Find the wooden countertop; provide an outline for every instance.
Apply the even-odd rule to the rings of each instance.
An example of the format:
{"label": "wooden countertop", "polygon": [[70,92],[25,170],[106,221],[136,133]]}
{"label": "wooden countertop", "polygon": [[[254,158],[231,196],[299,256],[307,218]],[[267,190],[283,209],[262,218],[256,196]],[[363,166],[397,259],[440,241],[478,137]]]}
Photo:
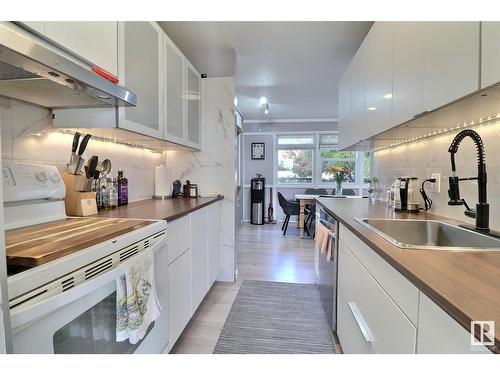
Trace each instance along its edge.
{"label": "wooden countertop", "polygon": [[454,224],[461,223],[458,221],[424,212],[416,214],[395,213],[382,202],[373,202],[368,199],[339,199],[317,198],[317,202],[328,212],[349,229],[445,311],[470,333],[470,324],[472,320],[486,320],[495,321],[495,345],[489,349],[500,354],[500,252],[485,251],[481,252],[460,252],[428,250],[410,250],[402,249],[390,243],[353,219],[360,218],[436,219]]}
{"label": "wooden countertop", "polygon": [[61,257],[87,248],[96,244],[113,238],[148,225],[151,221],[143,220],[109,219],[92,218],[70,218],[32,226],[9,230],[5,232],[7,263],[10,266],[35,267]]}
{"label": "wooden countertop", "polygon": [[170,221],[202,208],[215,202],[225,198],[222,196],[210,198],[184,198],[148,199],[136,202],[132,202],[125,206],[121,206],[111,210],[101,210],[94,216],[104,218],[127,218],[144,219],[163,220]]}

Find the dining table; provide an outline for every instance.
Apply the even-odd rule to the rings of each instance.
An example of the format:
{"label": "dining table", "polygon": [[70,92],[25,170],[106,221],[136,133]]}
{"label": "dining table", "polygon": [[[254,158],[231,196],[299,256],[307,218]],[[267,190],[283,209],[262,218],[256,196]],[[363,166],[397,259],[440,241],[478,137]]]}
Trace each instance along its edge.
{"label": "dining table", "polygon": [[305,209],[306,205],[313,205],[316,203],[315,199],[319,197],[344,198],[364,198],[361,196],[349,196],[341,195],[307,194],[295,194],[295,200],[299,202],[299,221],[298,225],[300,238],[309,238],[304,236]]}

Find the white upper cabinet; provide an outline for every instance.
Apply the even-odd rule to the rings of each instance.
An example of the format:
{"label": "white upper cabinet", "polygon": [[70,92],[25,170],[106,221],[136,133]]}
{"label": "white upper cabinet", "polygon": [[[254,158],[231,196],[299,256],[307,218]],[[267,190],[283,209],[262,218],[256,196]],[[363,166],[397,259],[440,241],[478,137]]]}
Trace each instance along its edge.
{"label": "white upper cabinet", "polygon": [[201,141],[201,80],[198,72],[169,38],[165,34],[165,86],[165,116],[164,139],[176,143],[196,149],[200,149]]}
{"label": "white upper cabinet", "polygon": [[186,89],[184,95],[185,101],[187,129],[187,144],[194,148],[200,148],[201,140],[201,80],[200,75],[196,69],[186,60]]}
{"label": "white upper cabinet", "polygon": [[484,88],[493,84],[500,82],[500,22],[490,22],[481,22],[481,40],[482,46],[481,50],[482,54],[481,79],[481,88]]}
{"label": "white upper cabinet", "polygon": [[105,21],[101,22],[87,21],[70,22],[62,21],[53,21],[49,22],[45,22],[45,35],[66,49],[111,73],[117,76],[117,22]]}
{"label": "white upper cabinet", "polygon": [[393,46],[394,22],[376,22],[372,27],[366,39],[366,50],[364,53],[366,60],[364,87],[365,95],[365,125],[363,133],[365,137],[374,135],[386,129],[391,121],[392,95],[393,81],[392,83],[393,65]]}
{"label": "white upper cabinet", "polygon": [[405,122],[411,119],[415,116],[423,112],[424,92],[425,40],[425,22],[395,22],[394,29],[393,73],[392,110],[392,125],[395,126]]}
{"label": "white upper cabinet", "polygon": [[364,139],[363,133],[365,125],[365,87],[366,61],[365,57],[366,55],[366,44],[363,43],[355,57],[352,63],[353,64],[351,74],[351,110],[349,126],[350,127],[348,139],[350,144],[355,144]]}
{"label": "white upper cabinet", "polygon": [[339,148],[341,149],[350,145],[350,139],[351,135],[352,125],[351,92],[351,85],[352,87],[351,77],[352,65],[349,65],[340,80],[339,85],[339,133],[342,135],[339,139]]}
{"label": "white upper cabinet", "polygon": [[165,79],[166,91],[165,96],[166,102],[165,106],[166,112],[165,116],[164,139],[180,144],[184,143],[185,135],[185,114],[184,105],[185,69],[185,59],[183,55],[168,37],[169,36],[165,36],[165,49],[166,81]]}
{"label": "white upper cabinet", "polygon": [[479,30],[480,22],[428,22],[425,26],[425,69],[424,92],[424,111],[432,110],[458,99],[477,90],[479,86],[479,43],[480,37]]}
{"label": "white upper cabinet", "polygon": [[122,84],[137,95],[137,107],[119,108],[119,127],[139,133],[162,139],[163,135],[163,79],[164,73],[163,64],[163,32],[156,22],[119,22],[118,44],[119,62],[119,77]]}
{"label": "white upper cabinet", "polygon": [[116,76],[118,74],[117,35],[117,22],[109,21],[27,21],[21,23],[26,27],[36,32],[46,39],[82,60],[90,65],[95,65],[103,69]]}
{"label": "white upper cabinet", "polygon": [[[480,26],[479,22],[375,22],[342,78],[339,88],[339,132],[341,148],[351,148],[358,143],[428,111],[434,110],[474,92],[479,89],[479,54]],[[500,81],[495,75],[500,76],[499,65],[492,56],[488,73],[483,73],[483,81],[494,82]],[[486,43],[496,49],[496,35],[491,35],[483,41],[483,50]],[[485,53],[496,55],[500,61],[500,47],[497,51],[483,52],[483,61]],[[500,34],[500,30],[493,30],[496,25],[490,25],[489,34]],[[350,103],[348,99],[350,90]]]}

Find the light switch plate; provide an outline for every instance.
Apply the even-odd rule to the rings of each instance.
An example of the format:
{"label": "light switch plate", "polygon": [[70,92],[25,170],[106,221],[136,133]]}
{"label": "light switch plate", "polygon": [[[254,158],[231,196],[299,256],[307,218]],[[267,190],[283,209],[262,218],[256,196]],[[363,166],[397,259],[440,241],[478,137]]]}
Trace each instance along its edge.
{"label": "light switch plate", "polygon": [[432,173],[431,176],[431,178],[435,178],[436,180],[436,182],[432,184],[431,183],[432,188],[431,192],[436,193],[440,193],[441,189],[440,190],[441,180],[441,174],[439,173]]}

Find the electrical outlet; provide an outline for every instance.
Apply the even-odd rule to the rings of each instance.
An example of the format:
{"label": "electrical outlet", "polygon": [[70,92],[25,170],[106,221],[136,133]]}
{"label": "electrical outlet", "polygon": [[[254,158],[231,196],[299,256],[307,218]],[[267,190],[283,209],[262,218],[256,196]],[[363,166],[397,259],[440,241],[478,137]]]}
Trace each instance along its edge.
{"label": "electrical outlet", "polygon": [[439,173],[432,173],[431,176],[431,178],[435,178],[436,180],[436,182],[432,184],[430,184],[432,188],[431,192],[436,193],[440,193],[441,189],[441,174]]}

